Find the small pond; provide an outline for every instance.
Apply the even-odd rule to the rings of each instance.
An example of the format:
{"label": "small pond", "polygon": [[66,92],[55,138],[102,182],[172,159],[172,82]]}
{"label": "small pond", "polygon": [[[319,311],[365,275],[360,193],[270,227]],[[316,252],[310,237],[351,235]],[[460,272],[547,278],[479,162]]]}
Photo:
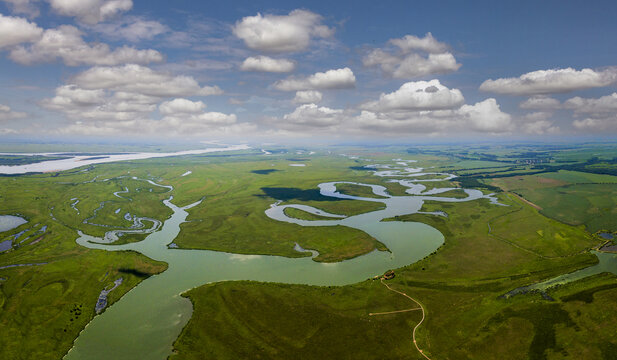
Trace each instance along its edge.
{"label": "small pond", "polygon": [[602,233],[597,234],[601,237],[606,240],[612,240],[614,239],[614,235],[610,233],[604,232],[600,232]]}
{"label": "small pond", "polygon": [[23,219],[22,217],[11,215],[0,215],[0,232],[3,232],[11,230],[23,224],[27,223],[27,220]]}

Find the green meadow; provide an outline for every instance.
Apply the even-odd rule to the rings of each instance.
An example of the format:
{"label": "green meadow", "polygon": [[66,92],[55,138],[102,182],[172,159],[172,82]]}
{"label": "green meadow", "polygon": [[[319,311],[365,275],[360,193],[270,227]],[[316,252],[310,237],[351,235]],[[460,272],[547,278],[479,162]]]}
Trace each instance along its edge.
{"label": "green meadow", "polygon": [[[501,207],[485,199],[456,203],[425,201],[421,212],[444,211],[447,215],[412,214],[383,220],[425,223],[442,232],[446,243],[424,259],[395,271],[396,276],[386,284],[418,300],[426,310],[426,318],[416,331],[418,346],[432,359],[610,359],[617,349],[615,336],[617,329],[617,277],[606,273],[547,290],[553,302],[536,293],[503,298],[508,291],[595,264],[598,260],[587,251],[602,242],[592,233],[600,229],[617,230],[612,220],[615,207],[617,176],[602,173],[568,170],[551,171],[516,165],[516,156],[531,156],[529,148],[514,151],[434,147],[427,151],[365,148],[323,150],[314,155],[281,153],[265,156],[256,150],[121,162],[55,173],[0,177],[0,214],[22,215],[29,222],[0,235],[1,242],[25,230],[11,250],[0,253],[0,265],[39,264],[0,269],[0,325],[4,336],[0,338],[0,357],[8,359],[59,359],[68,351],[77,335],[95,315],[94,309],[99,293],[121,276],[125,281],[108,296],[110,306],[141,281],[166,269],[166,265],[134,252],[108,252],[83,248],[75,244],[78,230],[93,236],[103,236],[106,231],[131,227],[124,214],[165,221],[172,211],[161,203],[172,196],[174,205],[183,206],[202,201],[191,210],[174,243],[182,248],[299,257],[311,255],[295,251],[294,244],[320,252],[315,261],[334,262],[360,256],[385,246],[364,232],[342,226],[306,227],[272,220],[263,213],[272,204],[306,204],[334,214],[353,215],[383,209],[379,202],[334,199],[320,195],[318,185],[323,182],[344,181],[383,185],[391,195],[406,196],[405,187],[374,175],[362,167],[371,161],[386,164],[396,158],[419,160],[408,167],[436,167],[429,171],[461,172],[462,179],[421,183],[428,188],[475,184],[487,193],[497,189]],[[300,358],[423,359],[411,340],[412,330],[422,317],[414,302],[388,289],[378,280],[367,280],[350,286],[332,287],[262,283],[244,281],[207,284],[184,293],[193,303],[193,315],[174,345],[174,359]],[[366,187],[347,184],[338,187],[340,192],[354,196],[377,197]],[[287,216],[309,220],[325,219],[298,209],[286,208]],[[552,158],[588,164],[588,158],[555,152]],[[145,235],[123,235],[118,243],[144,240]],[[467,197],[459,188],[435,196]],[[144,179],[174,187],[174,191],[147,183]]]}
{"label": "green meadow", "polygon": [[[18,264],[39,264],[0,269],[0,327],[4,330],[0,341],[0,355],[6,359],[59,359],[66,353],[81,330],[95,315],[94,306],[102,289],[113,286],[114,280],[123,277],[123,283],[108,295],[108,304],[112,304],[141,281],[166,269],[166,264],[154,261],[138,253],[128,252],[111,253],[82,248],[75,243],[78,229],[93,235],[103,235],[103,228],[82,223],[106,200],[104,210],[122,208],[121,214],[101,210],[91,221],[95,223],[113,224],[120,228],[131,224],[121,218],[125,212],[147,214],[162,220],[169,214],[159,202],[164,198],[159,190],[145,191],[144,183],[126,179],[103,182],[88,182],[95,178],[122,176],[127,172],[111,165],[104,171],[94,170],[84,173],[79,172],[11,177],[0,177],[0,213],[23,216],[29,222],[0,235],[0,241],[8,239],[22,231],[27,230],[13,244],[13,248],[0,254],[0,267]],[[131,196],[139,200],[131,202],[113,196],[113,192],[122,190],[125,186],[132,189]],[[76,207],[79,213],[71,207],[75,198],[80,200]]]}
{"label": "green meadow", "polygon": [[382,203],[335,199],[321,195],[317,187],[319,183],[332,180],[376,183],[380,180],[365,171],[353,171],[349,167],[356,163],[345,158],[331,156],[313,158],[303,167],[291,167],[289,160],[284,157],[265,160],[227,162],[192,168],[192,174],[172,182],[176,188],[174,195],[178,203],[184,204],[204,198],[200,205],[191,210],[186,223],[182,224],[182,230],[175,243],[184,248],[204,249],[246,254],[263,254],[296,257],[308,256],[308,253],[299,253],[293,249],[296,242],[304,248],[317,250],[320,254],[316,261],[338,261],[362,255],[383,246],[364,232],[340,226],[323,228],[305,227],[294,224],[278,222],[267,217],[264,212],[275,202],[299,204],[314,206],[334,214],[353,215],[384,208]]}
{"label": "green meadow", "polygon": [[[561,326],[580,327],[573,317],[581,306],[570,309],[568,304],[544,302],[539,295],[517,296],[507,300],[499,297],[513,288],[591,265],[596,261],[594,256],[582,252],[598,243],[582,229],[569,226],[544,217],[532,208],[513,197],[501,195],[500,200],[510,206],[506,207],[495,206],[484,200],[465,203],[448,204],[427,202],[422,210],[431,211],[438,209],[448,212],[449,217],[415,214],[388,220],[424,222],[440,230],[445,236],[446,242],[438,251],[417,263],[395,271],[397,276],[389,282],[391,286],[418,299],[427,308],[427,321],[417,330],[420,345],[431,357],[453,359],[506,359],[545,358],[545,353],[560,352],[576,336],[576,341],[598,343],[597,337],[603,332],[614,330],[614,325],[606,324],[602,328],[576,332],[561,331]],[[417,312],[384,315],[380,317],[368,316],[372,312],[384,312],[405,309],[415,306],[408,299],[388,291],[376,279],[338,288],[242,282],[231,282],[206,285],[186,293],[195,306],[195,315],[175,344],[179,359],[204,358],[234,359],[253,354],[255,358],[290,358],[317,359],[334,353],[337,357],[369,359],[378,354],[380,358],[422,359],[410,340],[411,329],[421,318]],[[512,222],[498,220],[511,216],[525,217],[530,225],[524,227]],[[566,245],[559,236],[565,236],[576,242]]]}
{"label": "green meadow", "polygon": [[547,216],[571,225],[584,225],[588,231],[593,233],[600,230],[617,231],[617,176],[610,175],[560,170],[562,171],[526,176],[507,177],[491,180],[491,184],[497,185],[507,191],[511,191],[521,195],[541,208],[541,213]]}

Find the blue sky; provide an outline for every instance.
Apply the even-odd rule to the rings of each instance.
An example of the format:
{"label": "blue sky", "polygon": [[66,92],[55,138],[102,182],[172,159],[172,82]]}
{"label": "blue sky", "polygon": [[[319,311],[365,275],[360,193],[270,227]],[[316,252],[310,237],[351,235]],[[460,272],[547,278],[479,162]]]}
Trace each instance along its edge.
{"label": "blue sky", "polygon": [[371,139],[532,138],[541,140],[558,137],[612,137],[617,131],[617,24],[614,19],[617,9],[615,1],[472,1],[413,2],[409,1],[276,1],[228,2],[100,0],[0,0],[0,138],[24,137],[59,138],[185,138],[207,140],[231,138],[265,141],[288,139]]}

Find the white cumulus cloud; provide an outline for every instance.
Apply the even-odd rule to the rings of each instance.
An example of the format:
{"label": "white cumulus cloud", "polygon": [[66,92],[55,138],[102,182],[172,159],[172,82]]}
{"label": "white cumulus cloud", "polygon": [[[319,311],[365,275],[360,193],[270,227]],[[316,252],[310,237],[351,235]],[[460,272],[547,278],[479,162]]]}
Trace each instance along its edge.
{"label": "white cumulus cloud", "polygon": [[87,121],[128,121],[143,118],[156,109],[157,98],[131,93],[117,92],[112,94],[108,91],[101,89],[91,90],[79,88],[77,85],[64,85],[56,88],[55,97],[42,100],[41,105],[46,108],[64,113],[69,118]]}
{"label": "white cumulus cloud", "polygon": [[75,17],[81,22],[88,24],[95,24],[131,9],[133,5],[132,0],[48,0],[52,9],[60,15]]}
{"label": "white cumulus cloud", "polygon": [[617,92],[612,94],[596,98],[590,98],[574,97],[569,99],[564,102],[563,107],[574,112],[575,117],[584,116],[586,117],[581,119],[576,119],[571,123],[575,129],[587,132],[617,132]]}
{"label": "white cumulus cloud", "polygon": [[291,113],[284,115],[283,119],[288,124],[297,125],[305,127],[327,127],[340,124],[343,120],[343,115],[344,111],[339,109],[333,109],[326,107],[320,107],[315,104],[305,104],[298,107]]}
{"label": "white cumulus cloud", "polygon": [[34,23],[22,18],[9,16],[0,15],[0,49],[26,42],[32,42],[38,40],[44,31]]}
{"label": "white cumulus cloud", "polygon": [[537,111],[525,115],[522,119],[522,123],[520,124],[520,128],[524,133],[534,135],[556,134],[560,132],[560,128],[553,123],[555,122],[548,120],[553,116],[553,112],[541,111]]}
{"label": "white cumulus cloud", "polygon": [[324,95],[320,92],[315,90],[304,90],[302,91],[297,91],[293,100],[293,102],[301,104],[312,103],[317,103],[321,101]]}
{"label": "white cumulus cloud", "polygon": [[587,98],[577,97],[571,98],[564,102],[564,107],[568,109],[572,109],[576,113],[617,113],[617,93],[612,93],[612,94],[598,98]]}
{"label": "white cumulus cloud", "polygon": [[617,132],[617,115],[613,115],[605,117],[599,118],[587,118],[578,120],[574,120],[572,124],[575,129],[581,130],[587,132]]}
{"label": "white cumulus cloud", "polygon": [[388,135],[401,136],[417,134],[435,134],[449,132],[457,129],[458,125],[454,112],[450,110],[440,111],[403,111],[379,112],[364,110],[348,124],[348,128],[353,129],[360,134],[373,133],[377,132],[381,135]]}
{"label": "white cumulus cloud", "polygon": [[399,39],[392,39],[388,42],[393,46],[373,50],[363,58],[363,64],[369,67],[378,66],[387,75],[396,78],[411,78],[435,74],[440,74],[452,72],[458,70],[462,64],[457,63],[455,58],[451,53],[447,51],[448,47],[446,44],[439,42],[433,37],[431,33],[427,33],[422,39],[411,34]]}
{"label": "white cumulus cloud", "polygon": [[389,42],[398,47],[404,52],[408,52],[416,50],[424,51],[430,53],[443,53],[448,50],[448,46],[444,43],[438,41],[434,38],[430,32],[422,38],[412,35],[407,35],[402,38],[398,39],[391,39]]}
{"label": "white cumulus cloud", "polygon": [[257,56],[255,57],[249,57],[244,60],[240,67],[241,71],[252,71],[265,72],[282,73],[289,72],[293,71],[295,67],[295,63],[293,61],[286,59],[275,59],[270,57],[264,56]]}
{"label": "white cumulus cloud", "polygon": [[459,110],[459,114],[467,118],[471,126],[476,130],[486,132],[500,133],[509,131],[511,127],[511,116],[508,114],[501,111],[500,107],[494,98],[490,98],[472,105],[463,105]]}
{"label": "white cumulus cloud", "polygon": [[245,17],[236,23],[233,29],[233,33],[245,43],[247,47],[257,51],[278,53],[285,52],[296,52],[306,49],[309,45],[312,38],[325,38],[329,37],[333,34],[334,30],[322,24],[323,19],[320,15],[307,10],[298,10],[291,11],[288,15],[258,14],[254,16]]}
{"label": "white cumulus cloud", "polygon": [[[70,119],[76,120],[73,124],[60,128],[57,133],[66,134],[105,135],[172,135],[195,136],[218,134],[234,134],[253,131],[257,128],[252,124],[238,123],[236,115],[217,112],[205,112],[206,105],[200,101],[193,101],[182,98],[177,98],[161,102],[161,98],[135,93],[99,89],[95,90],[82,89],[75,85],[64,85],[56,89],[56,96],[41,102],[43,107],[63,113]],[[159,120],[153,119],[151,115],[157,108],[163,117]]]}
{"label": "white cumulus cloud", "polygon": [[63,85],[55,89],[55,97],[43,101],[44,106],[53,109],[60,110],[70,108],[72,108],[78,111],[81,108],[103,104],[106,99],[105,91],[100,89],[94,90],[87,90],[79,88],[74,85]]}
{"label": "white cumulus cloud", "polygon": [[[206,128],[215,131],[223,131],[233,133],[234,129],[243,129],[247,127],[236,124],[236,116],[217,112],[204,112],[206,105],[201,101],[193,101],[183,97],[188,96],[203,96],[222,93],[218,87],[202,86],[193,78],[188,76],[176,76],[134,64],[129,64],[124,66],[110,67],[94,67],[79,74],[72,79],[72,83],[56,88],[55,96],[41,101],[42,107],[62,113],[68,118],[77,122],[58,131],[63,134],[111,135],[179,134],[190,135],[203,134]],[[158,120],[152,118],[152,113],[158,109],[163,118]]]}
{"label": "white cumulus cloud", "polygon": [[175,136],[190,137],[244,135],[256,133],[256,128],[254,124],[237,122],[234,114],[211,112],[197,116],[185,117],[166,117],[160,120],[141,118],[135,118],[124,120],[118,120],[76,121],[72,124],[58,129],[55,133],[66,135],[127,136],[125,135],[142,136]]}
{"label": "white cumulus cloud", "polygon": [[139,50],[132,47],[125,46],[111,50],[107,44],[101,43],[87,44],[82,37],[83,33],[78,29],[69,25],[62,25],[55,29],[45,30],[42,36],[29,46],[18,46],[11,51],[10,58],[16,62],[23,64],[28,64],[53,61],[57,58],[62,59],[65,64],[70,66],[87,65],[115,65],[127,63],[134,63],[145,64],[153,62],[161,62],[164,58],[158,51],[150,49],[144,50]]}
{"label": "white cumulus cloud", "polygon": [[364,109],[381,111],[400,110],[432,110],[457,108],[463,104],[464,98],[459,89],[449,89],[441,84],[437,79],[429,81],[407,82],[394,92],[386,94],[382,93],[378,101],[369,102],[364,105]]}
{"label": "white cumulus cloud", "polygon": [[319,72],[304,78],[297,78],[293,77],[278,81],[274,84],[274,88],[283,91],[314,90],[317,89],[335,89],[354,88],[356,80],[352,70],[346,67],[345,68],[329,70],[325,72]]}
{"label": "white cumulus cloud", "polygon": [[428,134],[432,136],[451,134],[469,134],[478,133],[501,134],[511,132],[514,128],[511,115],[503,112],[495,99],[490,98],[472,105],[464,104],[464,98],[459,89],[449,89],[435,79],[430,81],[409,82],[404,84],[396,91],[389,93],[382,93],[378,100],[367,102],[359,106],[360,114],[352,117],[346,122],[344,130],[358,135],[373,134],[377,133],[390,136],[404,136],[422,134]]}
{"label": "white cumulus cloud", "polygon": [[150,121],[153,127],[158,131],[164,131],[170,133],[189,135],[206,134],[213,132],[235,132],[247,129],[247,125],[251,128],[251,124],[241,124],[237,122],[237,116],[234,114],[227,114],[219,112],[204,112],[205,105],[201,101],[195,102],[185,99],[175,99],[171,101],[162,103],[159,107],[159,111],[165,116],[159,121],[154,122]]}
{"label": "white cumulus cloud", "polygon": [[563,93],[572,91],[611,85],[617,81],[617,69],[614,68],[598,71],[587,68],[580,70],[571,68],[559,69],[539,70],[527,73],[515,78],[502,78],[494,80],[490,79],[483,82],[480,87],[480,90],[502,94],[513,95],[535,95],[540,94]]}
{"label": "white cumulus cloud", "polygon": [[196,96],[217,95],[223,93],[217,86],[207,86],[201,87],[197,81],[191,76],[174,76],[170,74],[156,71],[146,67],[134,64],[128,64],[123,66],[109,67],[96,66],[83,72],[74,77],[74,83],[85,89],[107,89],[159,97]]}
{"label": "white cumulus cloud", "polygon": [[187,99],[181,98],[177,98],[170,101],[165,101],[159,105],[159,112],[164,115],[185,114],[195,114],[200,113],[206,108],[206,104],[201,101],[197,101],[195,102]]}

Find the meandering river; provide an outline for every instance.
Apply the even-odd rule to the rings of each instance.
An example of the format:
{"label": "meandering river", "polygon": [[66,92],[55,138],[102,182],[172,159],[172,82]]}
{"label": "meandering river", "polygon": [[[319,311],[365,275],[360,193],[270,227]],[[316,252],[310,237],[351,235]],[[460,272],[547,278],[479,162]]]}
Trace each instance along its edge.
{"label": "meandering river", "polygon": [[[386,245],[390,251],[377,251],[352,259],[336,263],[318,263],[309,257],[297,258],[257,255],[243,255],[203,250],[186,250],[167,247],[180,232],[180,224],[185,221],[189,208],[200,205],[200,201],[182,208],[175,206],[171,197],[163,202],[174,212],[172,216],[157,230],[140,242],[121,245],[102,244],[100,239],[80,233],[77,243],[88,248],[112,251],[132,250],[156,260],[168,262],[169,266],[166,271],[143,281],[86,326],[64,359],[166,359],[172,352],[172,344],[190,318],[193,309],[190,301],[179,295],[192,288],[208,283],[230,280],[244,280],[319,285],[343,285],[355,283],[382,273],[387,270],[402,267],[418,261],[438,248],[444,241],[442,234],[432,227],[421,223],[380,221],[386,218],[418,212],[426,199],[447,202],[459,202],[487,198],[496,203],[496,199],[477,190],[465,190],[469,197],[462,199],[424,195],[415,187],[416,196],[390,196],[384,186],[361,184],[372,188],[373,193],[383,198],[366,198],[338,193],[336,187],[339,181],[319,184],[321,195],[346,199],[379,202],[385,204],[385,209],[348,217],[314,221],[300,220],[286,216],[283,211],[288,206],[326,216],[330,215],[322,210],[298,205],[281,205],[277,202],[264,212],[275,221],[291,222],[303,226],[329,226],[342,225],[364,231]],[[400,175],[413,177],[410,171],[398,169]],[[413,179],[407,178],[405,184],[413,185]],[[427,173],[419,173],[425,182]],[[376,175],[393,176],[381,173]]]}

